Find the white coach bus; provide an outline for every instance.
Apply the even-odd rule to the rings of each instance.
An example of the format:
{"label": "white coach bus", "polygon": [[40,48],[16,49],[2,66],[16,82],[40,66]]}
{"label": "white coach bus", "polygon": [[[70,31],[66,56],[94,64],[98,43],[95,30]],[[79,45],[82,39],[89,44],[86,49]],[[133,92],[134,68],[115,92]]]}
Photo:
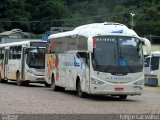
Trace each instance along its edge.
{"label": "white coach bus", "polygon": [[44,41],[39,40],[36,40],[32,41],[27,41],[8,43],[4,44],[0,44],[0,82],[8,82],[6,81],[11,80],[15,81],[16,80],[17,85],[29,84],[31,82],[38,82],[45,83],[47,87],[48,85],[45,81],[45,74],[44,76],[45,70],[45,60],[46,42]]}
{"label": "white coach bus", "polygon": [[48,43],[48,54],[46,54],[46,74],[45,78],[47,83],[52,85],[53,90],[65,89],[70,90],[77,90],[78,96],[83,97],[87,94],[108,95],[118,96],[122,99],[126,99],[128,95],[141,95],[143,90],[144,84],[144,72],[143,53],[142,44],[148,44],[148,40],[141,38],[132,30],[122,24],[116,23],[94,23],[92,24],[84,25],[76,28],[72,31],[64,32],[50,35]]}

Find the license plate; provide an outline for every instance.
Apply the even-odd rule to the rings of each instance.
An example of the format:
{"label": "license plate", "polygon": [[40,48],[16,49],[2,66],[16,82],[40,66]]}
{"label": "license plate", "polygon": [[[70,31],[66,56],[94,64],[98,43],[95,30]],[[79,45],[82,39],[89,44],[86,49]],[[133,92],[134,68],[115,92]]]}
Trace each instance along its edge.
{"label": "license plate", "polygon": [[123,88],[115,88],[115,91],[123,91],[125,89]]}

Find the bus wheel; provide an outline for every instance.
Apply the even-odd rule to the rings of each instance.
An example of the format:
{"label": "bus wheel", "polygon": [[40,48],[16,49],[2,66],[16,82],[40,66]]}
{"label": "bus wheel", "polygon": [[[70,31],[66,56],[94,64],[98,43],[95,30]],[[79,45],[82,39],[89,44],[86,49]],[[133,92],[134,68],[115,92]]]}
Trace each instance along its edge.
{"label": "bus wheel", "polygon": [[52,83],[51,88],[52,86],[53,91],[58,91],[58,86],[56,86],[55,82],[54,75],[52,75]]}
{"label": "bus wheel", "polygon": [[45,83],[46,88],[47,87],[51,87],[51,85],[47,83]]}
{"label": "bus wheel", "polygon": [[20,73],[18,71],[16,74],[16,82],[18,86],[21,86],[22,85],[22,81],[20,79]]}
{"label": "bus wheel", "polygon": [[0,75],[0,83],[6,83],[8,81],[1,78],[1,73]]}
{"label": "bus wheel", "polygon": [[86,93],[84,92],[82,92],[81,87],[80,81],[78,80],[77,84],[76,88],[77,86],[77,92],[78,96],[82,98],[86,97]]}
{"label": "bus wheel", "polygon": [[30,82],[28,81],[23,81],[23,85],[27,86],[27,84],[28,86]]}
{"label": "bus wheel", "polygon": [[1,73],[0,75],[0,83],[3,83],[3,81],[1,77]]}
{"label": "bus wheel", "polygon": [[127,97],[127,95],[121,95],[119,97],[121,100],[125,100]]}

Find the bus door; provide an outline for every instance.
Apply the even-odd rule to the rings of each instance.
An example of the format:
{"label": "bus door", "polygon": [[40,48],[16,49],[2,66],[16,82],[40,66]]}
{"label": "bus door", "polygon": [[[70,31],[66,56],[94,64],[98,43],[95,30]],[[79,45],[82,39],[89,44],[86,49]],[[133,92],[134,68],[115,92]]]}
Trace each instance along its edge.
{"label": "bus door", "polygon": [[150,74],[157,75],[158,75],[160,71],[159,68],[159,63],[160,57],[158,56],[152,56],[151,61],[150,65],[151,63],[150,68]]}
{"label": "bus door", "polygon": [[80,66],[79,71],[82,71],[77,73],[81,73],[82,75],[82,79],[83,79],[81,84],[84,90],[85,88],[85,91],[89,91],[89,78],[90,74],[89,71],[90,73],[89,65],[90,67],[89,62],[89,54],[86,52],[78,52],[77,56],[80,61],[81,61],[79,65]]}
{"label": "bus door", "polygon": [[144,71],[145,75],[149,75],[151,71],[151,58],[153,57],[150,56],[148,57],[146,57],[144,61],[145,68]]}
{"label": "bus door", "polygon": [[9,49],[7,49],[5,50],[5,54],[4,67],[4,79],[7,79],[8,75],[9,68],[8,64],[8,60],[9,54],[8,56],[9,52]]}
{"label": "bus door", "polygon": [[25,71],[26,57],[26,48],[23,48],[22,51],[21,66],[21,79],[24,80],[25,78]]}
{"label": "bus door", "polygon": [[86,53],[86,55],[85,64],[86,62],[85,66],[86,64],[85,69],[85,74],[86,72],[85,79],[85,88],[88,93],[90,90],[90,84],[89,86],[90,82],[90,58],[89,53]]}

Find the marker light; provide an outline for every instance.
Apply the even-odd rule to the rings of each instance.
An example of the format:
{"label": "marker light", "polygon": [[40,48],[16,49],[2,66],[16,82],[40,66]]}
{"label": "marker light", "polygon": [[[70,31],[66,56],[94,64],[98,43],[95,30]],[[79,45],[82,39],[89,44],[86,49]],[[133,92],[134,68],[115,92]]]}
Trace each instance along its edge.
{"label": "marker light", "polygon": [[96,43],[97,43],[96,39],[93,39],[93,48],[96,48]]}

